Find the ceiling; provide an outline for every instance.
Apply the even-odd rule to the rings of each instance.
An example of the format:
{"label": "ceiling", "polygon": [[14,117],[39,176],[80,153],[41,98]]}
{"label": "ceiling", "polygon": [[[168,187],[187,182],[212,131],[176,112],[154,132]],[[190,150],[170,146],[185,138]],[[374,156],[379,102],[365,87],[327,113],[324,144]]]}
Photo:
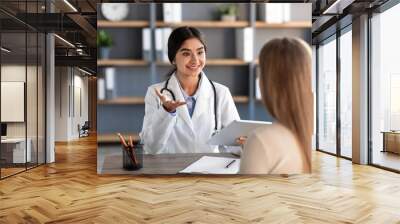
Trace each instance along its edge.
{"label": "ceiling", "polygon": [[[25,55],[25,38],[20,38],[17,33],[26,31],[54,32],[77,47],[73,48],[59,38],[55,38],[57,60],[58,64],[66,64],[77,63],[78,67],[80,60],[89,70],[96,71],[96,61],[97,57],[96,48],[96,22],[97,24],[96,4],[104,2],[151,2],[146,0],[82,0],[68,0],[69,5],[63,0],[0,0],[0,26],[3,33],[2,38],[3,47],[8,43],[8,47],[14,48],[14,54]],[[377,7],[388,0],[287,0],[271,1],[270,2],[279,2],[312,3],[313,23],[313,38],[319,35],[339,20],[347,15],[355,15],[366,10]],[[35,44],[28,44],[27,51],[28,55],[36,49]],[[186,2],[205,2],[201,1],[191,0]],[[51,9],[53,13],[48,13]],[[336,1],[340,3],[335,5]],[[253,1],[256,2],[264,2],[262,1]]]}

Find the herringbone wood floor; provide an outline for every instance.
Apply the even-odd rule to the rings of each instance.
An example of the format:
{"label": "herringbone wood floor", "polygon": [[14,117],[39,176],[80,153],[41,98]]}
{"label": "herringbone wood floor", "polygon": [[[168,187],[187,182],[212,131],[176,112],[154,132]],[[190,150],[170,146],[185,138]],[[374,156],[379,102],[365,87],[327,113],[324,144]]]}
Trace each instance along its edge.
{"label": "herringbone wood floor", "polygon": [[400,175],[375,168],[366,166],[352,165],[350,161],[315,152],[313,156],[313,175],[296,175],[287,177],[275,176],[252,177],[248,176],[236,177],[162,177],[102,176],[96,175],[96,138],[90,137],[80,141],[56,145],[56,163],[40,167],[7,179],[0,181],[0,223],[172,223],[380,223],[400,223]]}

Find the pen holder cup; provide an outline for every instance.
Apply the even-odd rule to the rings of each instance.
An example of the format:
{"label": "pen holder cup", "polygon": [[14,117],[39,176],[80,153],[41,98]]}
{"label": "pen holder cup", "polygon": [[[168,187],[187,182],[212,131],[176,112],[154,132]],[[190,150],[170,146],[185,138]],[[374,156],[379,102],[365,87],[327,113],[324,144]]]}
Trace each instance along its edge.
{"label": "pen holder cup", "polygon": [[123,165],[123,169],[128,170],[138,170],[142,168],[143,166],[143,145],[139,144],[136,144],[133,149],[129,149],[129,153],[128,150],[126,148],[122,147],[122,153]]}

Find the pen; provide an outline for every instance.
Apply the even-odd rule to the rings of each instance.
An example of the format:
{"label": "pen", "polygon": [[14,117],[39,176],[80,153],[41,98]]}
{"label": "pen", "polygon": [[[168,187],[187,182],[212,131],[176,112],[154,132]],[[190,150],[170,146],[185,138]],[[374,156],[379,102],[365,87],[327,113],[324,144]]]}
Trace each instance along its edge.
{"label": "pen", "polygon": [[225,168],[229,168],[229,166],[233,164],[236,160],[232,160],[229,164],[227,164]]}

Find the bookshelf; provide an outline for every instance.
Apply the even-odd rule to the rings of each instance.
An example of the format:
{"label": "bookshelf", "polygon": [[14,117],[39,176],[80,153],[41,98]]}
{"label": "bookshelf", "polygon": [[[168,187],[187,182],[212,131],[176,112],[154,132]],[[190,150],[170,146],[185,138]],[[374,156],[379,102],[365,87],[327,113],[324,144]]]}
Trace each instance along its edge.
{"label": "bookshelf", "polygon": [[[116,71],[114,78],[116,89],[110,98],[98,100],[98,116],[100,127],[104,119],[104,126],[99,128],[99,136],[106,140],[98,142],[119,142],[113,134],[118,130],[107,125],[107,119],[117,119],[116,123],[122,132],[134,134],[141,131],[144,108],[144,96],[149,85],[165,80],[165,75],[170,69],[170,63],[158,57],[156,47],[156,29],[173,28],[181,26],[192,26],[201,30],[205,35],[208,50],[205,69],[207,77],[214,81],[225,85],[229,88],[242,119],[271,120],[271,118],[266,112],[260,100],[256,99],[255,92],[256,69],[259,63],[257,56],[263,44],[273,38],[289,35],[311,40],[311,18],[304,18],[295,14],[296,19],[280,23],[270,23],[263,21],[260,15],[260,8],[263,3],[236,3],[239,12],[237,20],[232,22],[222,21],[215,17],[215,11],[219,5],[233,3],[182,3],[182,20],[178,22],[165,22],[163,15],[163,5],[158,3],[142,4],[137,3],[131,5],[133,10],[129,18],[123,21],[113,22],[105,20],[101,14],[101,10],[97,10],[98,14],[97,27],[111,33],[115,40],[122,42],[129,40],[126,46],[120,44],[118,49],[125,52],[111,52],[111,59],[98,59],[99,79],[107,68],[114,67]],[[236,30],[252,28],[254,33],[254,50],[252,60],[244,60],[236,54]],[[142,33],[144,29],[151,29],[150,56],[145,57],[142,51],[143,37]],[[310,15],[312,5],[306,14]]]}

